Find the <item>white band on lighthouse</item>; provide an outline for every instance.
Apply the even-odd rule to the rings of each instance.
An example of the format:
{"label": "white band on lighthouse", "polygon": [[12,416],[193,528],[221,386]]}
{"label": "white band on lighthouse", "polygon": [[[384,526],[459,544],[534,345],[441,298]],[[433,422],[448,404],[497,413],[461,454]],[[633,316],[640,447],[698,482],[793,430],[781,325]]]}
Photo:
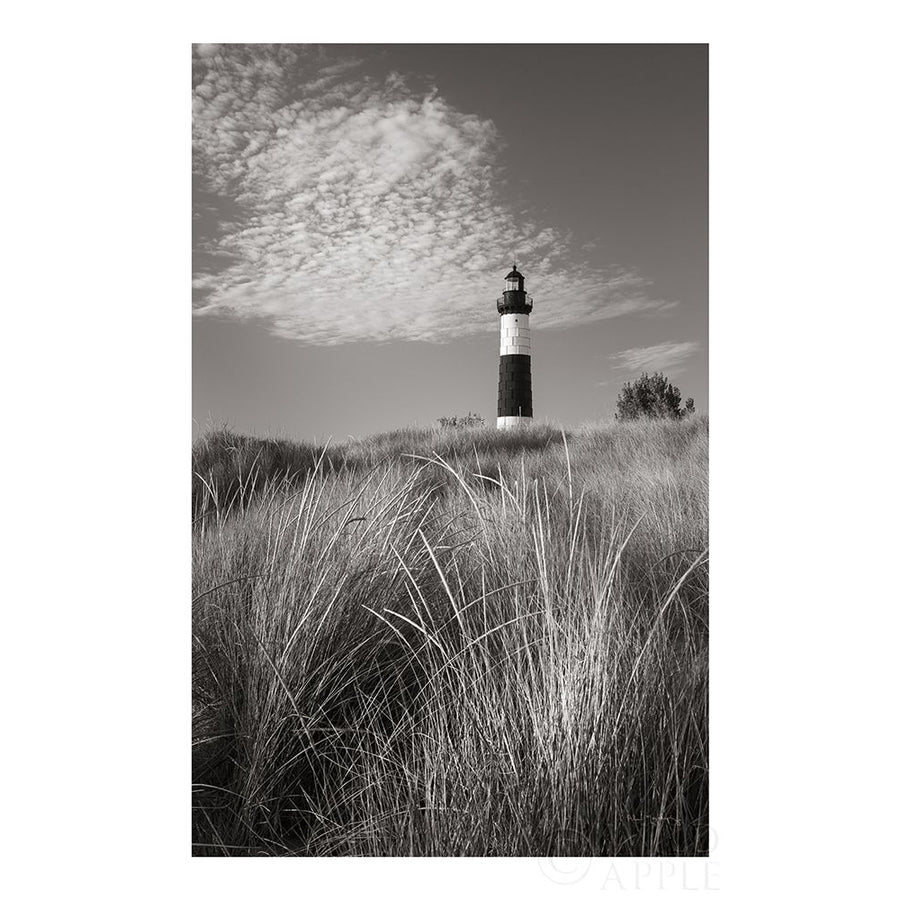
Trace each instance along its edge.
{"label": "white band on lighthouse", "polygon": [[510,313],[501,315],[500,340],[500,355],[516,354],[531,355],[531,342],[528,315]]}
{"label": "white band on lighthouse", "polygon": [[530,417],[516,416],[497,416],[497,429],[503,429],[526,428],[532,421]]}

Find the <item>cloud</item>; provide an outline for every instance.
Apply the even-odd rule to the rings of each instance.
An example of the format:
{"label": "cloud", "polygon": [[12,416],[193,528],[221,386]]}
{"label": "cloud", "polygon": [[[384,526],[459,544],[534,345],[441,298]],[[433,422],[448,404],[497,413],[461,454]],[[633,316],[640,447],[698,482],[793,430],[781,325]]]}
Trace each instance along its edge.
{"label": "cloud", "polygon": [[204,190],[218,197],[231,214],[203,233],[195,249],[195,314],[266,319],[275,334],[313,344],[395,339],[440,341],[496,327],[493,302],[514,252],[518,253],[542,327],[563,327],[666,306],[645,296],[646,282],[630,271],[588,265],[569,236],[508,205],[502,198],[502,139],[492,121],[452,108],[435,89],[416,93],[397,72],[380,81],[364,74],[360,60],[333,58],[328,50],[304,46],[204,45],[195,47],[193,65],[193,170]]}
{"label": "cloud", "polygon": [[674,373],[682,371],[685,363],[699,348],[699,344],[695,342],[683,342],[679,343],[669,341],[648,347],[633,348],[613,354],[612,358],[620,360],[613,368],[632,372],[653,371],[665,371]]}

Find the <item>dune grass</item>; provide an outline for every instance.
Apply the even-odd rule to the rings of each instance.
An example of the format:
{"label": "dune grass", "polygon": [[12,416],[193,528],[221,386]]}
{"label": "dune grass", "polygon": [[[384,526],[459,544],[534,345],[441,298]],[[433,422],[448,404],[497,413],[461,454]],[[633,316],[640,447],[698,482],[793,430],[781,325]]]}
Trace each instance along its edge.
{"label": "dune grass", "polygon": [[538,425],[527,431],[411,429],[329,447],[247,438],[221,431],[206,434],[194,446],[194,788],[194,854],[204,855],[704,855],[707,850],[708,764],[707,705],[707,419],[696,416],[684,421],[602,424],[567,433]]}

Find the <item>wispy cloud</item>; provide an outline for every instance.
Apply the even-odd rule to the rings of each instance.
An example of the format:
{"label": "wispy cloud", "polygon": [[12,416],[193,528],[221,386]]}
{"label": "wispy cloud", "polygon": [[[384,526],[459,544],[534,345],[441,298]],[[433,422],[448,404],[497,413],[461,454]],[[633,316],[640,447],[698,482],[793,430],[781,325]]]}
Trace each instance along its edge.
{"label": "wispy cloud", "polygon": [[502,198],[502,139],[492,122],[453,108],[434,90],[416,93],[397,73],[379,81],[363,74],[359,61],[333,59],[322,49],[300,46],[201,45],[194,49],[194,169],[205,189],[221,197],[234,213],[198,243],[195,313],[267,319],[276,334],[310,343],[332,344],[358,340],[442,340],[496,326],[491,303],[514,251],[518,253],[530,287],[535,289],[541,327],[572,325],[670,305],[646,297],[646,282],[630,271],[588,265],[569,236],[506,204]]}
{"label": "wispy cloud", "polygon": [[676,373],[682,371],[686,362],[699,348],[699,344],[695,342],[683,342],[679,343],[668,341],[653,346],[634,348],[613,354],[612,358],[618,361],[613,368],[632,372],[651,371],[663,371],[671,373]]}

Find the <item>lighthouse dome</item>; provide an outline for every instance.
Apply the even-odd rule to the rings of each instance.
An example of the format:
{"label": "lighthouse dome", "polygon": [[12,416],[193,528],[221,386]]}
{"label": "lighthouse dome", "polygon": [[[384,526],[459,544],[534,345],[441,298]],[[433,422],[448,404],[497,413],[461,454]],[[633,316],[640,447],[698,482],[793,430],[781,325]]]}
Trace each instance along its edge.
{"label": "lighthouse dome", "polygon": [[505,277],[505,285],[503,294],[497,301],[498,311],[502,315],[509,313],[521,313],[525,315],[531,312],[532,302],[524,288],[524,277],[514,264],[512,270]]}

